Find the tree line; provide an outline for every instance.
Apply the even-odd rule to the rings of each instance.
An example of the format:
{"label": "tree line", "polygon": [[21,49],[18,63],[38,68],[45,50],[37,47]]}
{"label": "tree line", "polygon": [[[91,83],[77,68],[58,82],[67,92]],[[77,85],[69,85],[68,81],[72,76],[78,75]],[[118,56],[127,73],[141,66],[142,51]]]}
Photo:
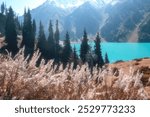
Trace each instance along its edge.
{"label": "tree line", "polygon": [[[101,38],[99,33],[97,33],[95,39],[94,43],[95,43],[94,49],[93,51],[88,43],[88,36],[85,28],[83,32],[83,37],[81,43],[79,55],[78,52],[77,54],[76,47],[72,48],[70,40],[70,36],[68,31],[66,32],[65,39],[62,46],[60,42],[59,21],[57,20],[55,26],[56,28],[54,32],[53,27],[53,25],[51,20],[50,20],[48,29],[49,33],[48,38],[46,38],[43,25],[41,21],[39,25],[39,30],[38,34],[36,34],[37,30],[36,23],[34,19],[32,20],[31,14],[29,9],[24,11],[24,18],[23,23],[20,23],[17,16],[14,13],[13,9],[11,7],[6,11],[5,16],[6,16],[5,29],[4,36],[5,34],[5,41],[6,45],[2,47],[0,51],[3,52],[6,50],[12,53],[13,56],[15,56],[19,50],[19,49],[24,48],[24,56],[29,58],[28,59],[29,61],[32,57],[34,52],[38,50],[40,51],[41,55],[38,61],[37,60],[37,64],[38,66],[43,58],[46,62],[52,59],[54,60],[54,64],[58,64],[63,63],[64,68],[69,64],[73,63],[73,68],[76,68],[78,64],[82,65],[83,64],[88,63],[91,68],[94,66],[101,67],[106,63],[109,63],[109,61],[107,53],[106,52],[105,59],[103,59],[101,47]],[[5,9],[4,4],[4,2],[1,6],[1,14],[5,15],[4,14]],[[22,35],[22,40],[19,46],[18,42],[18,38],[17,35]]]}

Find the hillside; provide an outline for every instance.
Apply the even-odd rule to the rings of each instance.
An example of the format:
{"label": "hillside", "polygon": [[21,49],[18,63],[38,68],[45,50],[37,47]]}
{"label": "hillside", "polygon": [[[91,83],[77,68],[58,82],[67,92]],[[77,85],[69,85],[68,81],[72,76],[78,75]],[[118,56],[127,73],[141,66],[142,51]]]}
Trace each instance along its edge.
{"label": "hillside", "polygon": [[116,76],[120,75],[119,74],[119,70],[122,70],[123,73],[128,74],[134,70],[134,74],[136,74],[138,72],[143,73],[141,80],[144,85],[146,86],[150,86],[149,77],[150,79],[150,59],[148,58],[144,58],[146,59],[136,59],[131,61],[125,62],[121,61],[123,62],[117,62],[113,64],[110,64],[109,67],[112,68],[115,72],[116,70]]}
{"label": "hillside", "polygon": [[[150,3],[150,1],[148,0],[142,0],[144,1],[138,0],[124,0],[124,2],[119,3],[113,6],[108,6],[106,10],[109,15],[109,17],[107,20],[106,25],[103,26],[101,30],[101,32],[102,36],[106,38],[107,41],[116,42],[125,42],[130,41],[131,36],[132,36],[132,38],[133,42],[137,42],[135,41],[139,40],[139,42],[142,42],[141,37],[142,36],[138,37],[140,33],[139,30],[141,30],[141,27],[144,25],[148,26],[149,24],[149,22],[145,22],[144,24],[142,23],[147,20],[150,16],[148,14],[146,18],[145,15],[149,13],[150,13],[150,7],[148,6]],[[144,38],[143,42],[149,42],[149,38],[148,40],[146,36],[142,37]],[[147,36],[150,33],[143,30],[142,34],[143,33],[145,33]],[[137,33],[133,35],[138,35],[133,37],[132,35],[134,33],[132,32]],[[140,27],[137,26],[140,25]],[[137,29],[138,27],[138,31]]]}
{"label": "hillside", "polygon": [[140,24],[139,37],[139,42],[150,42],[150,13],[148,14],[147,15],[145,21],[143,21],[141,25]]}

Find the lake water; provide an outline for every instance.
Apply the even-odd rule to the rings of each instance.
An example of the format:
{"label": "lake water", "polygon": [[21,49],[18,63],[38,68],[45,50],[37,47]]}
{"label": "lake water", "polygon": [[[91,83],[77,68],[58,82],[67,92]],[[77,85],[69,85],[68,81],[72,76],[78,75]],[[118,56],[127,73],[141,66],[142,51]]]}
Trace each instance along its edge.
{"label": "lake water", "polygon": [[[101,44],[103,57],[104,57],[106,52],[108,53],[108,56],[111,63],[115,62],[120,60],[127,61],[140,58],[150,57],[150,43],[103,43]],[[80,44],[78,43],[74,44],[71,45],[74,46],[75,46],[78,53],[79,53],[80,48]],[[94,43],[90,43],[89,45],[93,48],[94,47]]]}

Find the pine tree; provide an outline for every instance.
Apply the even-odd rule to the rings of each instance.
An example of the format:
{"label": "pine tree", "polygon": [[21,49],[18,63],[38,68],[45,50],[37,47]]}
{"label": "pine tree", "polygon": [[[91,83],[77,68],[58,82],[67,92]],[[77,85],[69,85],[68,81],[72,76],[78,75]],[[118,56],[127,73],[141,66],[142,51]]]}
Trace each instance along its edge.
{"label": "pine tree", "polygon": [[5,6],[4,1],[1,5],[1,13],[4,14],[5,10]]}
{"label": "pine tree", "polygon": [[21,44],[21,47],[24,47],[25,45],[25,56],[30,55],[31,57],[34,51],[34,42],[35,42],[34,38],[33,27],[32,28],[33,25],[32,24],[30,11],[29,8],[27,13],[25,9],[24,16],[23,31],[22,30],[23,34],[23,40]]}
{"label": "pine tree", "polygon": [[54,35],[55,39],[54,38],[55,42],[55,46],[54,51],[55,49],[54,53],[55,51],[55,62],[58,63],[59,63],[60,59],[60,49],[59,40],[60,36],[59,32],[58,19],[56,22],[56,30]]}
{"label": "pine tree", "polygon": [[38,37],[37,49],[38,48],[42,54],[43,52],[44,54],[45,49],[46,39],[44,31],[44,28],[40,20],[39,32]]}
{"label": "pine tree", "polygon": [[56,26],[55,37],[55,41],[56,45],[59,45],[59,40],[60,36],[59,31],[58,20],[56,20]]}
{"label": "pine tree", "polygon": [[0,13],[0,32],[3,36],[5,33],[6,18],[7,16],[4,14]]}
{"label": "pine tree", "polygon": [[22,33],[23,39],[21,45],[21,49],[22,47],[28,45],[26,44],[27,42],[27,35],[26,37],[27,33],[27,16],[26,7],[24,10],[24,19],[22,27]]}
{"label": "pine tree", "polygon": [[7,44],[5,47],[10,53],[11,51],[14,56],[16,54],[18,50],[17,43],[17,35],[15,21],[14,16],[14,12],[12,8],[10,7],[8,12],[6,21],[5,32],[5,41]]}
{"label": "pine tree", "polygon": [[73,69],[76,69],[78,64],[78,57],[75,46],[74,45],[73,52]]}
{"label": "pine tree", "polygon": [[105,57],[105,64],[108,64],[109,62],[108,54],[106,52]]}
{"label": "pine tree", "polygon": [[33,38],[35,42],[36,34],[36,23],[34,18],[33,21],[32,25],[33,29]]}
{"label": "pine tree", "polygon": [[91,73],[92,72],[94,64],[94,54],[91,47],[90,48],[86,56],[86,63],[87,61],[89,68],[91,69]]}
{"label": "pine tree", "polygon": [[98,66],[98,67],[102,67],[104,65],[104,61],[102,56],[101,45],[101,39],[99,33],[97,33],[95,43],[95,49],[96,61],[95,61]]}
{"label": "pine tree", "polygon": [[21,28],[21,24],[20,24],[18,16],[15,18],[16,30],[18,35],[19,33],[20,35]]}
{"label": "pine tree", "polygon": [[66,34],[66,39],[64,41],[64,46],[63,51],[62,60],[65,68],[66,65],[69,61],[71,56],[72,50],[70,43],[70,39],[68,31]]}
{"label": "pine tree", "polygon": [[[49,34],[48,41],[54,43],[54,37],[53,30],[52,21],[50,19],[49,28]],[[50,44],[51,44],[51,43],[50,42]]]}
{"label": "pine tree", "polygon": [[51,20],[50,21],[49,26],[49,30],[48,43],[49,46],[48,47],[49,59],[53,59],[55,56],[55,50],[54,52],[55,44],[54,39],[53,28]]}
{"label": "pine tree", "polygon": [[39,66],[40,63],[42,58],[46,60],[46,53],[47,55],[46,48],[46,39],[44,31],[44,28],[40,20],[39,31],[38,36],[37,40],[38,39],[37,45],[37,49],[39,49],[39,50],[41,54],[41,55],[37,62],[37,66]]}
{"label": "pine tree", "polygon": [[82,41],[80,49],[80,57],[83,63],[87,62],[86,61],[86,57],[89,51],[89,48],[87,34],[85,29],[84,31],[83,40]]}

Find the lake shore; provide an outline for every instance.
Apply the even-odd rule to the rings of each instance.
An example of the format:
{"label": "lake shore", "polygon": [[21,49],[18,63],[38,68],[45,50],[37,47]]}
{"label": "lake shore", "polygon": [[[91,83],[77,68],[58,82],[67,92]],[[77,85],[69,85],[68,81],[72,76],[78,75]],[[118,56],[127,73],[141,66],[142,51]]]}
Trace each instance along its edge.
{"label": "lake shore", "polygon": [[[102,55],[104,59],[106,52],[108,55],[108,57],[110,61],[110,63],[115,63],[117,61],[128,61],[141,58],[150,57],[150,43],[111,43],[104,42],[102,43],[101,44]],[[76,50],[79,56],[80,50],[80,43],[72,42],[71,45],[73,48],[75,45],[76,49]],[[93,42],[89,42],[89,44],[92,50],[94,50],[95,44]]]}

